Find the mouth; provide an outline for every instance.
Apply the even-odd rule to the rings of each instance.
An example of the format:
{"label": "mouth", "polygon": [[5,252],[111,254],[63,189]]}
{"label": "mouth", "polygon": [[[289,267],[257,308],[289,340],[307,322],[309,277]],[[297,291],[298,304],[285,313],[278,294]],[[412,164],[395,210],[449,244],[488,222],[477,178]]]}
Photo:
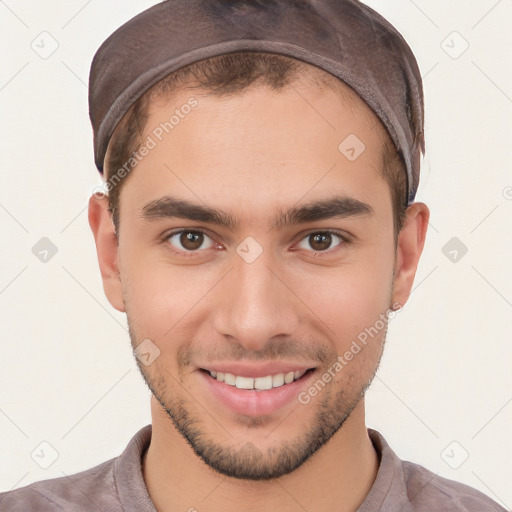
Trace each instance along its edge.
{"label": "mouth", "polygon": [[200,370],[205,373],[218,382],[243,390],[250,390],[263,391],[288,385],[301,379],[307,374],[314,371],[315,367],[304,370],[297,370],[284,373],[279,373],[262,377],[250,377],[239,375],[235,375],[231,373],[205,369],[201,368]]}
{"label": "mouth", "polygon": [[253,417],[267,416],[279,412],[285,408],[294,406],[303,410],[304,406],[298,399],[299,394],[308,387],[316,375],[318,368],[306,368],[254,377],[246,375],[239,369],[239,374],[204,368],[199,368],[197,373],[201,379],[208,395],[207,403],[214,405],[221,410]]}

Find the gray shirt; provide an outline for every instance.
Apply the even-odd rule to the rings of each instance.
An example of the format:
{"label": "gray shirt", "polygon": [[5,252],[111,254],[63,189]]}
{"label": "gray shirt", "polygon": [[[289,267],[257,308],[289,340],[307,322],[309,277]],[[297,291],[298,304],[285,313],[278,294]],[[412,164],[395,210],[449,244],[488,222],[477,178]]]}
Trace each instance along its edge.
{"label": "gray shirt", "polygon": [[[132,438],[122,454],[90,469],[73,475],[41,481],[8,492],[0,493],[0,512],[156,512],[147,490],[142,474],[141,463],[142,457],[150,442],[152,429],[151,425],[146,425]],[[443,478],[416,464],[400,460],[378,431],[368,429],[369,435],[379,456],[380,462],[376,480],[358,512],[374,512],[378,511],[393,512],[463,512],[505,512],[507,511],[484,494],[464,484]]]}

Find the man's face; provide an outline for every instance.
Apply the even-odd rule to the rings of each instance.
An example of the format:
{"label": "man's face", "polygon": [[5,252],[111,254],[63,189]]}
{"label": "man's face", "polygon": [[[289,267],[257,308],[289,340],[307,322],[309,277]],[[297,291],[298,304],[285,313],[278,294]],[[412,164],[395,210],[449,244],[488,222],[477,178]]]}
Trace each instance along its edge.
{"label": "man's face", "polygon": [[[126,310],[133,347],[149,339],[161,354],[148,366],[137,361],[147,383],[162,406],[160,414],[185,437],[202,460],[225,475],[255,479],[277,477],[296,469],[337,432],[361,399],[379,364],[387,324],[383,319],[394,301],[403,302],[394,292],[395,251],[390,186],[381,177],[382,129],[370,109],[347,88],[356,105],[346,105],[334,91],[296,84],[278,92],[259,87],[225,99],[183,90],[168,99],[152,103],[143,140],[149,135],[158,143],[129,175],[121,194],[118,256],[119,289],[108,293],[111,303]],[[225,225],[199,215],[192,219],[165,216],[166,207],[154,203],[166,197],[230,214],[233,225]],[[311,369],[295,381],[268,390],[240,389],[212,378],[209,369],[246,377],[273,377],[257,381],[263,386],[282,382],[281,373]],[[304,218],[282,218],[282,212],[337,198],[341,215]],[[193,95],[199,104],[159,141],[151,134]],[[339,369],[336,360],[354,347],[354,340],[361,349]],[[348,152],[338,147],[350,135]],[[354,145],[354,135],[365,145],[364,151]],[[372,332],[363,345],[360,334]],[[239,379],[241,387],[251,381]]]}

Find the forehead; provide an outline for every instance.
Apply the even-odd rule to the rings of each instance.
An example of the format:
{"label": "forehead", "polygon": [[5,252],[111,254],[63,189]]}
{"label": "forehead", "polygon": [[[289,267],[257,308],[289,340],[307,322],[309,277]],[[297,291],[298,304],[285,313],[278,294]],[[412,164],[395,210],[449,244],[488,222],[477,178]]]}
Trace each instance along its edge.
{"label": "forehead", "polygon": [[142,137],[143,143],[151,140],[152,147],[132,171],[130,195],[139,206],[166,193],[176,194],[196,201],[229,203],[233,207],[247,212],[291,204],[306,196],[312,201],[335,191],[340,195],[349,195],[368,204],[370,196],[385,193],[386,184],[381,176],[383,127],[371,110],[350,88],[341,83],[332,88],[321,88],[310,83],[296,82],[277,91],[265,86],[252,86],[237,94],[218,95],[192,88],[181,88],[166,96],[151,100]]}
{"label": "forehead", "polygon": [[[258,134],[254,141],[267,142],[267,152],[280,148],[284,151],[294,151],[290,144],[277,144],[285,141],[272,138],[285,127],[288,134],[306,130],[313,144],[318,144],[321,138],[331,145],[346,133],[356,136],[373,154],[374,146],[382,146],[385,139],[390,140],[386,130],[376,115],[352,88],[332,75],[313,66],[304,64],[305,73],[290,83],[277,89],[258,82],[235,92],[227,92],[223,89],[205,91],[192,80],[170,92],[161,92],[148,96],[147,116],[144,120],[144,136],[156,136],[159,146],[183,143],[186,138],[199,143],[201,138],[207,137],[218,145],[225,139],[235,140],[240,135]],[[245,127],[242,133],[235,131],[241,127]]]}

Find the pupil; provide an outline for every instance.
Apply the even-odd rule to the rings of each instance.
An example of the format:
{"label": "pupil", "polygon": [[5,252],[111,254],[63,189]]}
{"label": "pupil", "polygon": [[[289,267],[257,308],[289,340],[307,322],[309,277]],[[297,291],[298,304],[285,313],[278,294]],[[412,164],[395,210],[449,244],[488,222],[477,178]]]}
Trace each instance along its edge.
{"label": "pupil", "polygon": [[202,234],[195,232],[186,232],[181,235],[180,240],[181,243],[186,249],[191,250],[199,248],[202,244]]}
{"label": "pupil", "polygon": [[321,245],[318,248],[312,247],[316,250],[321,250],[326,249],[330,246],[331,240],[331,236],[328,232],[324,234],[317,234],[312,237],[314,241],[313,245],[317,244],[317,243]]}

